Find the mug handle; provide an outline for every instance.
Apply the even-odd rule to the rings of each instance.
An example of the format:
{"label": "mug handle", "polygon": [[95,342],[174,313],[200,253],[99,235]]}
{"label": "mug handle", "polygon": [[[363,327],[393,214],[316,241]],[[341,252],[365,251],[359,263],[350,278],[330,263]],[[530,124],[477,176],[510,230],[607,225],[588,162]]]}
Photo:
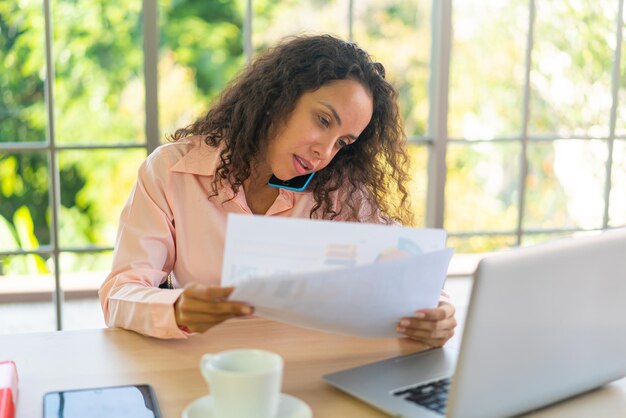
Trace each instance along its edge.
{"label": "mug handle", "polygon": [[207,353],[202,356],[200,360],[200,369],[203,376],[206,381],[210,384],[210,375],[207,370],[206,365],[213,359],[214,355],[214,354]]}

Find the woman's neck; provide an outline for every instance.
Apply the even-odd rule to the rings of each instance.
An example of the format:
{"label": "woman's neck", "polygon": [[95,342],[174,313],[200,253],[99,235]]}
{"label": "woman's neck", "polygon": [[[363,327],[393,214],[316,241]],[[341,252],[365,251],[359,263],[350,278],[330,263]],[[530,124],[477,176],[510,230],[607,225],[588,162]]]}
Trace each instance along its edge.
{"label": "woman's neck", "polygon": [[269,208],[273,203],[278,195],[279,190],[270,186],[267,184],[272,174],[269,168],[264,169],[254,165],[251,169],[251,175],[242,183],[248,206],[254,214],[265,214]]}

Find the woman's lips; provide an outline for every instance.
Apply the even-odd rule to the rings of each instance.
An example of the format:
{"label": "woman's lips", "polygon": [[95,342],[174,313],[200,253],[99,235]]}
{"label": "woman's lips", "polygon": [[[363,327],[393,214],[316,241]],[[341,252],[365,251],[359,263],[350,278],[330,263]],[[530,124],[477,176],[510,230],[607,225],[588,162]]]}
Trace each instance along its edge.
{"label": "woman's lips", "polygon": [[296,170],[300,175],[304,175],[312,171],[312,163],[296,155],[294,155],[294,166]]}

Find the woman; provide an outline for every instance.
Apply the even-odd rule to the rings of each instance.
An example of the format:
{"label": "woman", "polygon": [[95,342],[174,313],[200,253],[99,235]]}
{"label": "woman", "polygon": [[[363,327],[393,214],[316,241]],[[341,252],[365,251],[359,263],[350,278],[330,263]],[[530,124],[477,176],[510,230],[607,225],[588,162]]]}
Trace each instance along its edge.
{"label": "woman", "polygon": [[[139,170],[137,182],[121,215],[112,271],[100,289],[100,297],[107,325],[122,327],[160,338],[184,338],[192,332],[204,332],[227,319],[252,314],[253,307],[241,302],[227,301],[232,288],[219,287],[227,213],[231,212],[345,221],[383,223],[408,222],[410,212],[407,207],[407,158],[395,91],[385,79],[384,68],[356,45],[327,35],[293,38],[260,55],[230,83],[207,114],[189,126],[174,133],[171,143],[161,146],[147,158]],[[441,346],[452,336],[455,328],[454,308],[443,296],[437,308],[418,311],[414,317],[399,318],[398,332],[430,346]],[[297,192],[268,184],[270,178],[276,183],[298,177],[310,181],[305,190]],[[162,289],[165,283],[174,290]]]}

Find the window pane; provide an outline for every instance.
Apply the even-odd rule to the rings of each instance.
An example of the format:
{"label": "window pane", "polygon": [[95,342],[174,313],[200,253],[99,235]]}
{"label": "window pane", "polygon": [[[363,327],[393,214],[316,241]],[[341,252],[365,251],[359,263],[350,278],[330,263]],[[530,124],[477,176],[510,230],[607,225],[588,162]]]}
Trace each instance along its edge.
{"label": "window pane", "polygon": [[601,227],[604,207],[603,195],[605,178],[605,166],[607,158],[607,146],[605,140],[559,140],[552,142],[531,142],[528,147],[528,176],[526,180],[527,187],[524,220],[524,229],[543,228],[576,228],[589,229]]}
{"label": "window pane", "polygon": [[51,331],[56,330],[56,317],[54,305],[52,301],[52,292],[54,288],[53,265],[52,258],[47,256],[29,255],[0,256],[0,334],[6,334],[30,332]]}
{"label": "window pane", "polygon": [[626,140],[616,140],[614,143],[613,154],[612,185],[610,197],[609,218],[609,226],[626,226]]}
{"label": "window pane", "polygon": [[210,100],[216,95],[243,65],[243,3],[231,1],[201,1],[183,0],[179,1],[159,0],[161,47],[159,54],[159,120],[161,135],[168,135],[192,122],[207,110]]}
{"label": "window pane", "polygon": [[401,109],[407,135],[422,136],[427,132],[428,108],[428,88],[431,45],[431,0],[368,0],[355,2],[354,19],[354,40],[385,66],[387,78],[399,92]]}
{"label": "window pane", "polygon": [[519,163],[521,147],[519,143],[491,143],[487,142],[477,143],[466,142],[448,144],[447,165],[448,169],[447,173],[445,197],[445,218],[444,223],[447,230],[451,232],[480,231],[512,231],[516,229],[518,215]]}
{"label": "window pane", "polygon": [[118,0],[103,2],[92,0],[57,0],[52,8],[54,25],[55,99],[56,141],[63,144],[74,143],[88,144],[101,143],[138,143],[145,141],[144,127],[145,119],[141,8],[143,2]]}
{"label": "window pane", "polygon": [[347,40],[349,33],[348,17],[349,9],[348,0],[286,0],[278,2],[253,2],[254,11],[252,41],[255,50],[262,50],[273,45],[284,36],[306,33],[330,33]]}
{"label": "window pane", "polygon": [[[19,249],[30,250],[36,249],[40,246],[50,244],[49,213],[49,190],[48,159],[45,153],[36,152],[34,153],[18,153],[14,154],[0,153],[0,251],[7,251]],[[27,270],[22,273],[35,273],[36,271]]]}
{"label": "window pane", "polygon": [[60,179],[61,183],[60,242],[61,247],[84,247],[92,245],[114,246],[119,216],[137,176],[137,171],[146,154],[144,149],[123,149],[121,150],[84,150],[59,152]]}
{"label": "window pane", "polygon": [[408,149],[411,161],[412,175],[412,180],[410,185],[409,194],[411,201],[411,208],[414,215],[414,225],[417,227],[425,227],[426,198],[428,179],[427,171],[428,161],[428,146],[425,144],[410,143]]}
{"label": "window pane", "polygon": [[0,10],[0,142],[22,142],[45,141],[46,118],[44,96],[45,58],[44,35],[44,23],[41,0],[26,0],[18,2],[14,1],[3,2]]}
{"label": "window pane", "polygon": [[449,114],[448,126],[450,136],[458,138],[480,138],[489,139],[498,136],[520,135],[521,125],[525,71],[525,56],[528,19],[528,1],[522,0],[503,1],[499,0],[476,1],[460,0],[454,2],[453,13],[453,40],[450,73]]}
{"label": "window pane", "polygon": [[113,252],[86,253],[77,253],[65,252],[60,254],[61,273],[61,286],[64,292],[65,300],[64,304],[63,329],[89,329],[105,327],[102,311],[97,295],[97,291],[110,270]]}
{"label": "window pane", "polygon": [[615,23],[618,2],[613,0],[600,0],[596,1],[549,1],[537,2],[537,7],[532,72],[531,116],[529,126],[529,133],[549,133],[556,132],[562,135],[576,134],[580,135],[603,136],[608,135],[609,119],[611,103],[611,76],[613,60],[613,47],[615,36]]}
{"label": "window pane", "polygon": [[452,235],[448,237],[447,246],[455,249],[455,254],[468,253],[479,253],[499,250],[506,247],[511,247],[516,245],[516,236],[512,235],[491,235],[457,236]]}

